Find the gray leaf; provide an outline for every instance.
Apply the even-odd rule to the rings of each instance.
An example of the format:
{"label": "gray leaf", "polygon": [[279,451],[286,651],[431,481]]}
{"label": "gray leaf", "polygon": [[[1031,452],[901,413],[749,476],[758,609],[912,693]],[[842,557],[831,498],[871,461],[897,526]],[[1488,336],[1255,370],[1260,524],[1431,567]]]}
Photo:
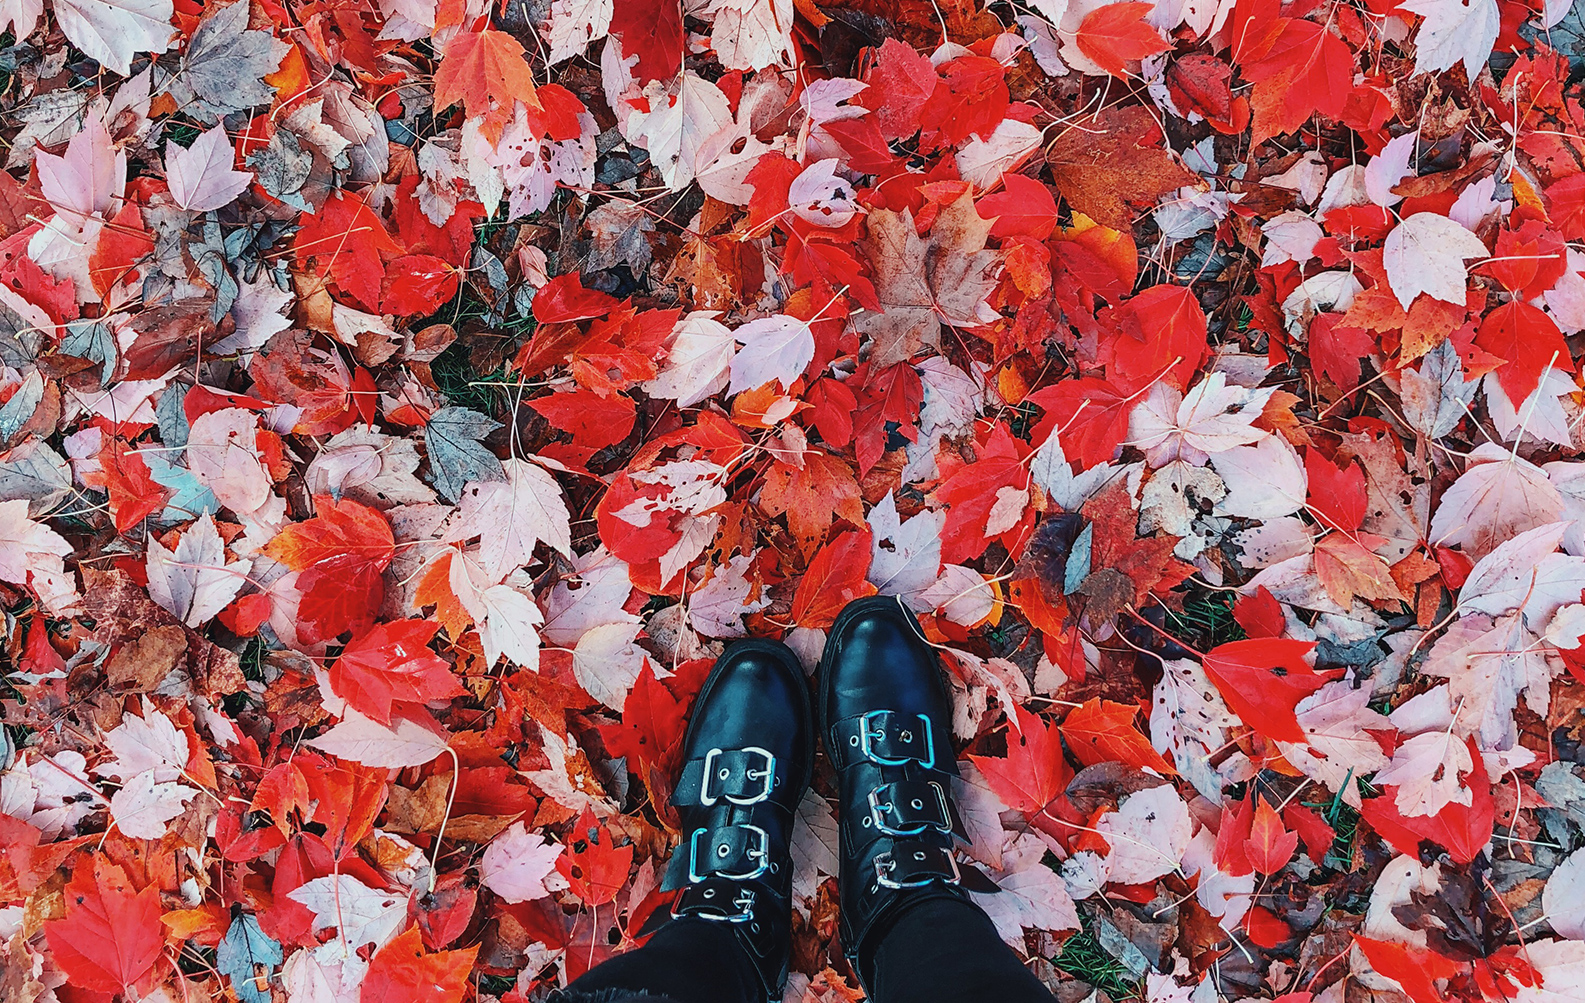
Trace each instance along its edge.
{"label": "gray leaf", "polygon": [[60,345],[61,354],[94,361],[100,363],[100,384],[104,385],[110,382],[117,358],[117,347],[113,335],[108,326],[98,320],[78,320],[66,324],[67,332]]}
{"label": "gray leaf", "polygon": [[260,79],[277,70],[290,47],[267,31],[247,30],[249,4],[234,2],[219,10],[196,29],[185,53],[181,69],[171,82],[170,92],[184,110],[208,126],[229,113],[272,102],[276,91]]}
{"label": "gray leaf", "polygon": [[243,914],[235,919],[216,952],[216,968],[231,978],[233,987],[239,998],[247,1003],[270,1003],[269,983],[275,968],[284,959],[280,943],[264,934],[254,916]]}
{"label": "gray leaf", "polygon": [[504,480],[505,472],[498,458],[482,445],[480,440],[502,426],[487,416],[467,408],[449,407],[436,411],[424,428],[429,462],[431,482],[444,498],[456,503],[466,482]]}
{"label": "gray leaf", "polygon": [[0,500],[28,500],[30,515],[36,518],[49,514],[72,489],[71,473],[67,462],[42,440],[32,439],[6,453],[0,461]]}

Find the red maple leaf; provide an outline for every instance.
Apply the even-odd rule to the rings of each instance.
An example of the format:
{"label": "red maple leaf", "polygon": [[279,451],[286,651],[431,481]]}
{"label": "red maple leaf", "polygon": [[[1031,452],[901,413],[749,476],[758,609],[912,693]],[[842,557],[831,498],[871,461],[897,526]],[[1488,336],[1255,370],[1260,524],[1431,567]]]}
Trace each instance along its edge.
{"label": "red maple leaf", "polygon": [[158,888],[152,884],[136,891],[123,868],[98,853],[78,864],[64,890],[65,918],[44,923],[45,934],[55,961],[74,987],[104,993],[119,993],[130,990],[149,974],[162,954],[164,941]]}
{"label": "red maple leaf", "polygon": [[1086,15],[1077,30],[1074,40],[1081,52],[1107,72],[1115,76],[1126,76],[1126,64],[1170,49],[1171,45],[1145,19],[1154,9],[1154,4],[1143,2],[1123,2],[1097,8]]}
{"label": "red maple leaf", "polygon": [[866,529],[840,533],[817,552],[800,582],[794,597],[791,612],[792,620],[797,626],[823,629],[830,626],[845,605],[855,599],[875,594],[875,587],[865,579],[871,560],[871,531]]}
{"label": "red maple leaf", "polygon": [[[986,533],[989,517],[999,501],[999,492],[1005,489],[1016,491],[1028,488],[1029,477],[1025,459],[1029,450],[1022,440],[1014,439],[1004,424],[998,422],[979,446],[975,461],[967,464],[948,451],[937,457],[944,477],[932,494],[932,498],[948,507],[942,534],[942,560],[948,564],[962,563],[983,554],[991,539]],[[997,535],[1011,553],[1015,551],[1031,520],[1027,512],[1011,528]]]}
{"label": "red maple leaf", "polygon": [[1203,664],[1207,674],[1230,707],[1248,727],[1274,741],[1303,742],[1306,736],[1296,719],[1294,708],[1298,702],[1335,677],[1336,673],[1317,673],[1304,659],[1316,643],[1280,638],[1253,638],[1219,645],[1204,656]]}
{"label": "red maple leaf", "polygon": [[437,112],[459,102],[464,103],[468,118],[482,118],[481,132],[493,145],[515,113],[516,103],[520,101],[532,109],[540,109],[532,73],[522,45],[511,34],[486,27],[481,31],[460,31],[447,44],[434,78],[434,101]]}
{"label": "red maple leaf", "polygon": [[1018,728],[1008,730],[1008,750],[1005,758],[973,755],[969,757],[1004,804],[1029,816],[1037,815],[1064,793],[1073,775],[1063,755],[1058,726],[1019,706],[1014,706]]}
{"label": "red maple leaf", "polygon": [[360,1003],[458,1003],[466,992],[478,946],[425,954],[418,926],[409,926],[406,930],[381,948],[370,961],[360,992]]}
{"label": "red maple leaf", "polygon": [[1147,737],[1134,726],[1138,707],[1095,697],[1069,712],[1061,724],[1060,731],[1073,755],[1086,766],[1107,762],[1120,762],[1138,768],[1148,768],[1164,775],[1176,775],[1176,771],[1151,745]]}
{"label": "red maple leaf", "polygon": [[364,309],[373,311],[379,307],[386,261],[402,253],[403,248],[392,239],[379,215],[362,199],[345,191],[338,191],[314,213],[304,215],[293,245],[299,268],[312,258],[328,264],[329,277]]}
{"label": "red maple leaf", "polygon": [[1255,810],[1245,848],[1247,858],[1256,871],[1269,876],[1282,870],[1292,858],[1298,843],[1298,833],[1285,831],[1280,815],[1262,798]]}
{"label": "red maple leaf", "polygon": [[1505,361],[1496,371],[1498,380],[1515,407],[1520,407],[1538,387],[1541,377],[1549,366],[1560,365],[1567,369],[1571,363],[1571,355],[1560,330],[1550,316],[1531,304],[1515,299],[1492,310],[1483,320],[1473,342],[1476,347]]}
{"label": "red maple leaf", "polygon": [[626,883],[634,852],[633,844],[615,847],[610,830],[604,824],[598,823],[586,808],[578,819],[563,854],[556,862],[556,869],[567,880],[572,891],[587,905],[596,906],[613,901],[621,887]]}
{"label": "red maple leaf", "polygon": [[390,725],[393,702],[426,703],[433,700],[443,700],[466,693],[447,663],[426,646],[441,626],[437,622],[420,619],[409,619],[390,623],[382,623],[355,637],[331,666],[329,676],[332,690],[357,711],[383,724]]}
{"label": "red maple leaf", "polygon": [[266,554],[295,571],[303,572],[298,584],[303,593],[300,605],[301,624],[319,639],[333,638],[349,630],[365,629],[372,624],[384,596],[383,572],[394,557],[395,543],[389,523],[379,511],[348,498],[338,501],[325,494],[314,499],[318,515],[301,523],[289,524],[265,547]]}

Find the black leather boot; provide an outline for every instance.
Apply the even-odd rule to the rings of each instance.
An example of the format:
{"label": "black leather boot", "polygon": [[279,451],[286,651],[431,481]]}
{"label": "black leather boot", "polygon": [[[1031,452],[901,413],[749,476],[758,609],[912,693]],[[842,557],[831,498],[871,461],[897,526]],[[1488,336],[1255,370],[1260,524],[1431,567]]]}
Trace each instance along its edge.
{"label": "black leather boot", "polygon": [[846,954],[868,992],[872,973],[866,971],[873,943],[898,914],[916,903],[944,897],[968,902],[966,889],[997,891],[988,876],[954,857],[954,840],[966,837],[951,789],[958,772],[951,737],[952,702],[934,651],[926,644],[914,616],[894,597],[872,597],[849,603],[832,626],[821,662],[818,714],[826,751],[839,776],[841,935]]}
{"label": "black leather boot", "polygon": [[769,998],[780,999],[790,957],[792,859],[789,851],[795,811],[809,783],[816,735],[803,672],[796,654],[777,641],[751,640],[733,644],[713,667],[696,700],[684,741],[685,765],[670,802],[678,808],[684,838],[672,858],[662,887],[682,890],[671,911],[671,918],[692,917],[719,923],[731,930],[751,959]]}

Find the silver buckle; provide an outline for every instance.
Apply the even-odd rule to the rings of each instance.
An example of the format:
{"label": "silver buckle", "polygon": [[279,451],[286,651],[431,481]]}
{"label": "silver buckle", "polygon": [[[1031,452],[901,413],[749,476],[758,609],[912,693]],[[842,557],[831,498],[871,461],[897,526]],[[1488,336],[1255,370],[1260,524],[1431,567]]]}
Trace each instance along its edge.
{"label": "silver buckle", "polygon": [[925,822],[911,828],[901,829],[890,827],[885,820],[885,813],[892,810],[895,806],[890,803],[883,805],[879,802],[879,795],[883,787],[871,788],[868,799],[872,821],[877,830],[885,834],[895,836],[910,836],[919,835],[929,829],[946,832],[951,832],[952,817],[947,796],[942,786],[931,780],[928,785],[934,790],[940,811],[941,822]]}
{"label": "silver buckle", "polygon": [[[741,888],[731,904],[737,908],[738,912],[727,914],[715,914],[704,912],[679,913],[674,906],[672,913],[673,918],[689,915],[713,922],[721,922],[737,924],[747,922],[753,919],[753,908],[756,896],[754,890],[749,888]],[[709,895],[713,889],[706,889],[704,894]]]}
{"label": "silver buckle", "polygon": [[889,873],[897,867],[892,851],[881,853],[874,858],[874,865],[877,883],[881,886],[890,889],[900,889],[924,887],[935,881],[940,880],[948,884],[957,885],[961,880],[961,873],[954,855],[948,849],[942,851],[952,871],[950,878],[938,873],[925,877],[902,881],[892,880]]}
{"label": "silver buckle", "polygon": [[712,806],[724,797],[730,803],[746,807],[769,799],[773,788],[776,758],[770,751],[759,747],[748,747],[738,751],[761,756],[765,763],[763,773],[750,769],[745,774],[748,780],[762,779],[762,789],[750,798],[731,795],[713,795],[709,793],[712,781],[715,777],[714,764],[724,750],[715,747],[708,751],[704,761],[700,794],[700,804],[707,807]]}
{"label": "silver buckle", "polygon": [[758,847],[746,851],[747,856],[758,861],[757,865],[749,871],[734,873],[715,871],[705,874],[700,874],[697,867],[698,859],[699,837],[712,830],[702,828],[696,829],[690,838],[689,863],[689,882],[697,884],[712,876],[737,881],[752,880],[758,878],[769,870],[768,852],[769,848],[768,833],[761,827],[745,823],[741,823],[732,827],[749,830],[757,836]]}
{"label": "silver buckle", "polygon": [[926,757],[923,761],[913,757],[892,758],[876,755],[871,747],[873,739],[886,736],[884,728],[872,729],[871,720],[893,712],[884,709],[867,712],[861,719],[861,753],[869,760],[879,765],[900,766],[912,762],[921,762],[924,768],[929,769],[934,768],[935,754],[933,742],[933,732],[930,719],[927,715],[921,714],[916,715],[921,723],[926,744]]}

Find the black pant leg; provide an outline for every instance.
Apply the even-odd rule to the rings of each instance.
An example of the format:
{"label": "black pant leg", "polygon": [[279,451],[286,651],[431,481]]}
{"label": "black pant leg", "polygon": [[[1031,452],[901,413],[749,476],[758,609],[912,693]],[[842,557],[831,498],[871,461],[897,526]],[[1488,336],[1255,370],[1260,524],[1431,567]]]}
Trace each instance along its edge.
{"label": "black pant leg", "polygon": [[642,947],[617,956],[593,968],[552,998],[557,1003],[764,1003],[758,977],[748,955],[726,924],[688,916],[670,921],[653,934]]}
{"label": "black pant leg", "polygon": [[874,947],[861,951],[860,964],[869,976],[873,1003],[1053,1003],[1054,997],[1002,940],[987,915],[972,903],[954,899],[941,898],[922,901],[901,912],[888,928],[875,932]]}

